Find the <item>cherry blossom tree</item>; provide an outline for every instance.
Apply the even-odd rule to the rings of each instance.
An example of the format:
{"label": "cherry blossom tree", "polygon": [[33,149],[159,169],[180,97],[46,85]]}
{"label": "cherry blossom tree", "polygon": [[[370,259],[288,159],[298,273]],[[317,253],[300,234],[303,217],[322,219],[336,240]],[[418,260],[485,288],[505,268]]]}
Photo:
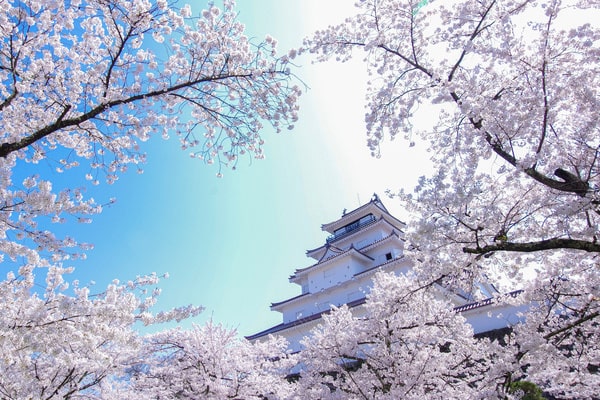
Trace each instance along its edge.
{"label": "cherry blossom tree", "polygon": [[286,378],[296,360],[287,351],[287,344],[281,337],[254,344],[238,337],[236,332],[211,323],[186,330],[173,328],[146,335],[140,333],[141,324],[147,326],[196,316],[203,308],[189,306],[153,313],[152,309],[160,293],[156,286],[160,278],[154,274],[140,277],[125,283],[113,282],[102,292],[93,294],[90,287],[81,287],[77,281],[68,282],[66,278],[72,269],[49,267],[44,291],[37,290],[32,268],[23,267],[17,275],[9,273],[6,280],[0,282],[0,295],[3,301],[0,317],[0,351],[0,399],[67,399],[71,398],[110,399],[136,398],[144,399],[209,398],[279,399],[288,398],[295,392]]}
{"label": "cherry blossom tree", "polygon": [[496,398],[502,394],[502,377],[490,371],[489,356],[486,352],[498,347],[485,340],[475,340],[471,327],[462,316],[454,312],[450,303],[444,300],[442,291],[434,285],[421,286],[416,277],[379,273],[374,280],[374,287],[368,296],[363,317],[356,317],[346,305],[336,309],[324,317],[324,323],[313,332],[304,342],[306,349],[300,354],[303,365],[299,384],[304,392],[310,394],[309,398],[355,399]]}
{"label": "cherry blossom tree", "polygon": [[598,397],[600,354],[598,327],[598,299],[594,293],[597,289],[597,270],[593,264],[587,271],[565,276],[558,273],[540,275],[531,287],[529,297],[537,304],[527,315],[527,323],[515,327],[509,338],[513,355],[512,362],[514,369],[506,376],[511,380],[523,379],[537,383],[548,394],[555,398],[571,398],[594,399]]}
{"label": "cherry blossom tree", "polygon": [[235,166],[240,156],[263,157],[261,130],[265,122],[279,129],[292,127],[297,115],[298,87],[293,85],[287,57],[276,57],[276,40],[268,36],[262,43],[252,43],[244,34],[244,26],[237,21],[233,1],[225,0],[223,11],[212,4],[197,17],[192,16],[190,7],[173,8],[167,1],[130,0],[10,1],[0,3],[0,122],[3,129],[0,138],[0,257],[33,265],[43,265],[81,255],[90,245],[79,244],[70,236],[60,237],[47,228],[52,224],[74,219],[84,223],[104,205],[84,196],[83,188],[59,186],[44,176],[42,165],[50,164],[59,174],[73,168],[94,185],[103,180],[112,184],[131,164],[139,169],[145,157],[139,145],[152,136],[177,135],[183,149],[207,163],[218,163],[218,169]]}
{"label": "cherry blossom tree", "polygon": [[[397,138],[428,147],[435,173],[421,179],[414,193],[400,192],[400,198],[414,219],[408,221],[407,238],[415,252],[416,270],[432,281],[444,280],[447,285],[468,287],[479,279],[494,279],[500,288],[510,281],[526,289],[526,297],[533,306],[526,325],[514,331],[511,342],[516,347],[511,363],[518,366],[515,378],[531,380],[556,397],[595,398],[591,388],[600,386],[599,362],[596,344],[599,340],[600,277],[598,273],[600,200],[599,187],[600,126],[598,122],[600,50],[597,2],[573,0],[543,2],[491,0],[471,1],[367,0],[358,2],[357,14],[343,23],[317,32],[305,42],[305,50],[315,53],[321,62],[333,58],[344,61],[358,54],[363,55],[370,77],[367,96],[366,126],[370,151],[377,157],[382,141]],[[421,112],[440,115],[432,124],[423,124]]]}
{"label": "cherry blossom tree", "polygon": [[202,326],[195,326],[188,330],[175,329],[158,333],[145,339],[144,363],[137,368],[131,377],[129,389],[135,398],[161,399],[200,398],[239,399],[287,399],[293,392],[292,384],[285,379],[295,362],[295,358],[287,353],[287,344],[284,339],[272,337],[265,341],[253,344],[246,340],[238,337],[236,332],[210,322]]}
{"label": "cherry blossom tree", "polygon": [[[124,0],[14,1],[0,1],[0,157],[0,263],[12,270],[0,284],[0,399],[134,398],[133,387],[150,398],[181,396],[169,387],[176,377],[180,383],[195,374],[188,367],[200,359],[213,368],[191,384],[196,387],[203,378],[211,396],[238,395],[259,397],[261,393],[277,393],[275,382],[280,382],[286,355],[279,340],[261,347],[235,341],[230,331],[210,325],[187,332],[172,330],[148,337],[139,334],[139,326],[179,320],[197,315],[202,308],[190,306],[159,313],[150,312],[160,292],[156,275],[145,276],[124,284],[115,281],[99,294],[64,278],[72,270],[61,263],[80,256],[91,246],[53,232],[51,225],[68,221],[91,222],[90,217],[102,211],[103,204],[86,195],[86,183],[79,187],[69,179],[78,174],[91,185],[114,182],[130,165],[140,170],[145,158],[141,143],[152,137],[175,135],[191,156],[222,168],[235,168],[240,157],[263,157],[261,130],[266,123],[278,130],[292,128],[297,116],[298,87],[294,85],[287,58],[276,55],[276,40],[267,36],[262,43],[253,43],[244,35],[244,26],[236,20],[234,1],[225,0],[222,10],[211,4],[198,16],[192,16],[190,6],[175,7],[166,1]],[[280,357],[281,362],[265,362],[267,356]],[[53,180],[57,172],[69,178]],[[152,381],[157,387],[143,386]]]}
{"label": "cherry blossom tree", "polygon": [[50,399],[87,398],[111,398],[105,393],[113,393],[127,382],[130,369],[142,362],[144,340],[135,324],[140,323],[147,325],[181,319],[196,315],[201,311],[201,307],[184,307],[154,314],[150,311],[160,292],[156,288],[159,278],[155,275],[143,276],[124,284],[114,281],[102,293],[93,294],[89,287],[81,287],[77,281],[69,283],[64,277],[72,270],[58,267],[49,267],[44,290],[39,290],[34,280],[33,268],[23,267],[17,275],[9,273],[6,280],[0,282],[0,297],[2,301],[2,311],[0,315],[0,348],[2,355],[0,359],[0,399],[23,399],[27,398]]}

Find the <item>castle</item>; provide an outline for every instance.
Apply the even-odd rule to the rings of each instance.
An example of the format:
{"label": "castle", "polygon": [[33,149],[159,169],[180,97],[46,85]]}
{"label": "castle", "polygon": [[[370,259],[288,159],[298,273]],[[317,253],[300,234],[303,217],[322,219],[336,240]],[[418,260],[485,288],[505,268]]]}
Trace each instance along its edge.
{"label": "castle", "polygon": [[[376,194],[369,202],[349,212],[344,211],[340,218],[332,222],[322,225],[322,230],[330,234],[323,245],[306,252],[307,256],[317,261],[308,267],[296,269],[288,281],[301,286],[301,294],[283,301],[272,303],[271,310],[281,312],[284,322],[246,338],[253,341],[272,334],[284,336],[288,341],[291,352],[301,350],[300,340],[319,324],[323,314],[329,312],[332,305],[337,306],[347,304],[358,317],[364,312],[364,304],[372,283],[372,277],[378,270],[402,274],[409,272],[412,267],[411,263],[404,255],[404,223],[390,214]],[[499,294],[490,284],[478,284],[479,295],[486,300],[474,301],[471,295],[450,292],[451,301],[456,305],[455,311],[462,313],[473,328],[476,335],[504,328],[518,322],[517,309],[512,306],[494,303],[494,297]]]}

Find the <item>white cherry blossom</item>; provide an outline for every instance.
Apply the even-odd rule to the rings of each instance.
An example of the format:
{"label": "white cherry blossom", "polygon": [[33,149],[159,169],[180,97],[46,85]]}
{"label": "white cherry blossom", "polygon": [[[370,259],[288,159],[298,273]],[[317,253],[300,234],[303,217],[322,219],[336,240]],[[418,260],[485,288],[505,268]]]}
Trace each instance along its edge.
{"label": "white cherry blossom", "polygon": [[[8,0],[0,5],[0,219],[0,253],[22,262],[39,265],[82,255],[83,251],[75,240],[53,235],[44,219],[46,215],[54,222],[68,221],[70,216],[85,221],[102,210],[103,203],[82,195],[80,188],[60,190],[54,188],[46,169],[33,166],[50,163],[58,174],[73,169],[95,186],[103,180],[112,184],[131,164],[140,171],[146,156],[140,151],[140,144],[154,136],[177,136],[183,149],[208,162],[217,163],[219,169],[235,166],[241,154],[263,158],[261,130],[264,124],[271,124],[278,130],[292,125],[297,118],[297,100],[301,90],[293,84],[287,59],[275,57],[275,39],[256,44],[244,35],[244,25],[237,21],[234,2],[225,2],[223,11],[211,4],[199,16],[192,16],[190,6],[174,8],[166,2],[120,0],[52,2],[34,0],[22,1]],[[15,169],[36,171],[32,177],[15,177]]]}
{"label": "white cherry blossom", "polygon": [[[464,1],[365,0],[357,3],[357,14],[341,24],[321,30],[305,41],[304,51],[315,53],[318,60],[347,60],[356,55],[364,57],[370,74],[365,119],[369,149],[378,156],[382,140],[396,137],[428,147],[435,173],[421,179],[413,194],[401,190],[400,198],[410,214],[407,236],[421,280],[442,281],[468,290],[472,282],[493,278],[499,287],[518,286],[534,306],[525,325],[514,331],[510,341],[517,349],[527,347],[527,351],[506,349],[497,366],[509,380],[530,380],[555,397],[597,398],[600,381],[598,356],[600,293],[599,255],[600,185],[600,129],[598,109],[600,102],[600,35],[597,2],[572,0],[543,2],[502,0]],[[419,114],[424,109],[429,113],[427,124]]]}

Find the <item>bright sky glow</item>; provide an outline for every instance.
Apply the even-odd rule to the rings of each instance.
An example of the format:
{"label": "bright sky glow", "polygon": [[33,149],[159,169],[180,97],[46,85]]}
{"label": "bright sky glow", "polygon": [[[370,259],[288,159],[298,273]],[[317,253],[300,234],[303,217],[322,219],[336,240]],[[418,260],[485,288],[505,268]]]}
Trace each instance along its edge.
{"label": "bright sky glow", "polygon": [[[110,187],[101,183],[97,201],[105,201],[114,196],[118,202],[93,220],[92,224],[70,227],[72,235],[79,240],[96,244],[86,261],[77,265],[76,277],[83,282],[95,280],[99,288],[115,278],[125,281],[146,273],[170,273],[170,279],[160,282],[163,293],[159,302],[160,309],[191,303],[205,305],[206,311],[194,322],[201,323],[209,318],[239,330],[242,335],[251,334],[281,322],[280,314],[269,310],[270,303],[300,294],[300,288],[287,282],[289,275],[297,268],[311,265],[304,251],[322,245],[327,234],[320,231],[321,224],[339,218],[344,208],[352,209],[365,202],[376,192],[383,197],[386,189],[413,188],[419,175],[425,175],[427,163],[419,146],[412,148],[400,141],[385,144],[380,159],[371,158],[367,146],[363,119],[366,76],[359,61],[348,64],[312,64],[308,56],[298,60],[298,76],[311,87],[301,98],[300,119],[295,129],[281,134],[264,133],[266,160],[241,160],[236,171],[223,170],[223,178],[216,178],[217,168],[190,158],[180,150],[176,140],[164,141],[157,137],[147,143],[148,162],[142,175],[130,171]],[[352,11],[353,1],[311,1],[239,0],[239,20],[246,24],[249,35],[261,39],[268,34],[278,39],[281,53],[300,45],[302,39],[316,29],[340,21]],[[403,216],[395,201],[383,198],[392,213]],[[199,12],[204,4],[197,3],[193,13]]]}

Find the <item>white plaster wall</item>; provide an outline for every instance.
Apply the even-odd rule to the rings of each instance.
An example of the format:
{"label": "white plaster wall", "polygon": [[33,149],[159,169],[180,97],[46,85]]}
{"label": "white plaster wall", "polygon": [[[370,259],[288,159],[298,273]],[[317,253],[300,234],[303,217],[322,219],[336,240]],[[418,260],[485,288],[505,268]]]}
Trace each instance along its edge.
{"label": "white plaster wall", "polygon": [[[364,297],[369,291],[372,285],[372,275],[360,278],[356,278],[330,289],[317,292],[310,295],[294,301],[287,305],[282,306],[283,320],[285,324],[317,313],[329,310],[331,305],[340,306],[347,303]],[[297,315],[300,311],[302,315]]]}
{"label": "white plaster wall", "polygon": [[315,293],[333,286],[350,279],[357,273],[372,265],[372,263],[368,261],[364,261],[348,256],[344,256],[334,261],[322,266],[318,266],[308,273],[309,293]]}
{"label": "white plaster wall", "polygon": [[509,326],[513,326],[525,320],[517,313],[526,311],[527,306],[516,307],[509,305],[503,305],[499,306],[488,306],[461,313],[472,327],[475,334],[492,330],[504,328]]}

